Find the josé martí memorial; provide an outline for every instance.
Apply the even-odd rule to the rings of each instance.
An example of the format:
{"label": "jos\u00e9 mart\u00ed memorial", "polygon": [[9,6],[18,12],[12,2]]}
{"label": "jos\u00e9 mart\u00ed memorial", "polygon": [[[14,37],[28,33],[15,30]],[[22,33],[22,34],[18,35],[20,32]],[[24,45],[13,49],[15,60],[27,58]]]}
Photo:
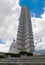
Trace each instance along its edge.
{"label": "jos\u00e9 mart\u00ed memorial", "polygon": [[[18,31],[16,45],[17,43],[16,50],[17,48],[17,53],[21,52],[22,51],[26,51],[33,54],[32,56],[30,55],[31,56],[24,55],[26,54],[19,56],[21,57],[9,57],[1,58],[0,61],[0,65],[45,65],[45,55],[34,55],[35,48],[34,44],[34,40],[33,36],[32,27],[31,21],[30,14],[29,10],[27,6],[23,6],[21,9],[21,12],[19,20],[19,24]],[[14,39],[14,43],[11,45],[10,50],[11,54],[13,52],[15,52],[15,41]],[[14,50],[13,51],[13,49],[14,49]]]}

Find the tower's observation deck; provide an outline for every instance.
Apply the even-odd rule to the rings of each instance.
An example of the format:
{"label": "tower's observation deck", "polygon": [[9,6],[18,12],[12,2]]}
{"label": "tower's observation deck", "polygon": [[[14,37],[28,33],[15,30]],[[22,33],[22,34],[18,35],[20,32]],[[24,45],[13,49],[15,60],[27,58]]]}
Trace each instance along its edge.
{"label": "tower's observation deck", "polygon": [[34,50],[34,43],[33,39],[32,26],[31,22],[30,13],[27,7],[25,6],[23,7],[22,7],[20,16],[19,23],[18,31],[17,38],[17,46],[18,52],[22,50],[27,50],[25,51],[33,52]]}

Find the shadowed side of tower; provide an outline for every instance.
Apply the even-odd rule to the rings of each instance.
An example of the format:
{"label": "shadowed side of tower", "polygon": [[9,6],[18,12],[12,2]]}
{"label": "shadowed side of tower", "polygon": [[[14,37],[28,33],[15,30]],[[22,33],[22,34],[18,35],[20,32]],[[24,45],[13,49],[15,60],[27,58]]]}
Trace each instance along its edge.
{"label": "shadowed side of tower", "polygon": [[15,39],[13,39],[13,43],[12,41],[9,51],[11,53],[17,53],[17,49],[15,41]]}
{"label": "shadowed side of tower", "polygon": [[18,32],[17,37],[17,43],[16,41],[17,45],[17,52],[22,51],[20,50],[25,50],[29,52],[34,52],[35,48],[34,47],[34,42],[33,37],[32,26],[31,22],[30,13],[27,7],[25,6],[23,6],[21,10],[21,12],[19,22]]}

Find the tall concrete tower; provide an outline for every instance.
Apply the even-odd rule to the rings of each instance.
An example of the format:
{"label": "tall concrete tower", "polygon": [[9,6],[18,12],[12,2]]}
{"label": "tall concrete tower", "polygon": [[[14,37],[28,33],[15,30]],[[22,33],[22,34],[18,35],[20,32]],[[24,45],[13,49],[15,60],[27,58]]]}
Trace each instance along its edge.
{"label": "tall concrete tower", "polygon": [[16,41],[17,45],[17,48],[18,52],[22,50],[25,50],[29,52],[34,52],[35,48],[34,47],[34,42],[33,37],[32,26],[31,22],[30,13],[27,7],[25,6],[23,6],[21,10],[21,12],[19,22],[18,32],[17,37],[17,43]]}

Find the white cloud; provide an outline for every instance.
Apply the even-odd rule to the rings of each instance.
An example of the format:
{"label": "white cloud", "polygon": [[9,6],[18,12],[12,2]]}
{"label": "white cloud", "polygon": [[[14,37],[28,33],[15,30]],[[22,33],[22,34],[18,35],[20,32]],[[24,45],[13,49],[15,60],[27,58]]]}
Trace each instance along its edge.
{"label": "white cloud", "polygon": [[8,52],[9,50],[10,44],[11,44],[9,40],[8,41],[7,39],[6,44],[0,44],[0,52]]}
{"label": "white cloud", "polygon": [[45,40],[44,42],[45,38],[45,10],[44,12],[41,16],[41,18],[32,17],[32,23],[33,27],[34,37],[35,42],[36,50],[38,49],[42,49],[45,48]]}
{"label": "white cloud", "polygon": [[16,38],[18,26],[19,21],[20,9],[21,9],[19,5],[19,0],[0,0],[0,38],[3,38],[5,40],[5,44],[0,44],[0,51],[4,51],[4,52],[8,51],[11,43],[14,37]]}

